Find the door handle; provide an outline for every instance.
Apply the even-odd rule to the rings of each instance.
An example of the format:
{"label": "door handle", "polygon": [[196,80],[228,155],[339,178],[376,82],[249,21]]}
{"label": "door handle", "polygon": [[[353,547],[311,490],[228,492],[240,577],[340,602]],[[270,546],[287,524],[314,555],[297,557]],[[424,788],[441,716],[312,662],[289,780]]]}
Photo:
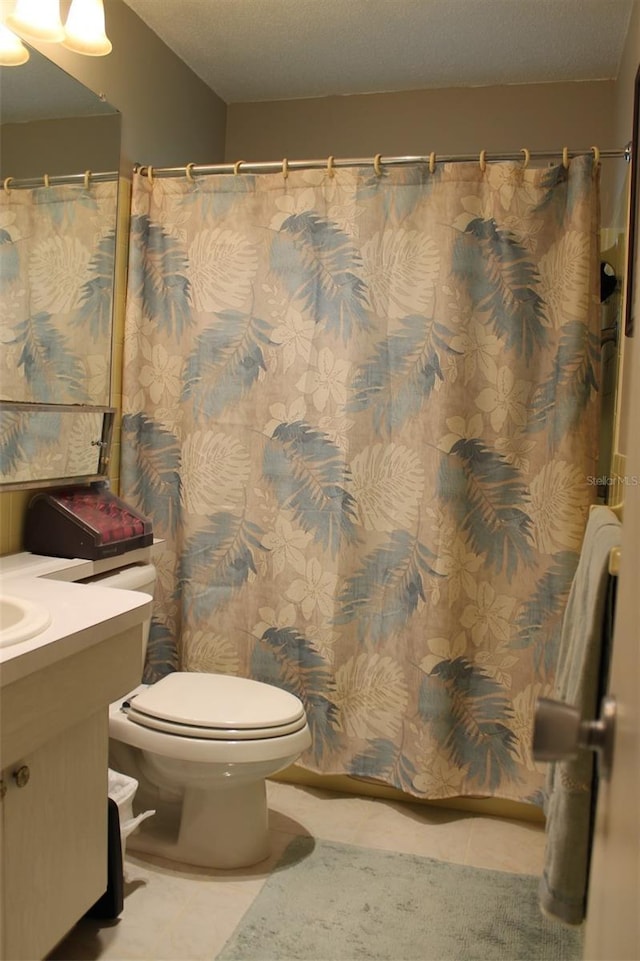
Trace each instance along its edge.
{"label": "door handle", "polygon": [[543,698],[537,699],[534,720],[533,743],[533,758],[539,761],[554,761],[575,759],[582,748],[598,752],[600,774],[607,780],[612,769],[616,713],[616,702],[614,697],[604,697],[601,703],[601,714],[599,720],[583,721],[578,710],[574,707],[559,701]]}

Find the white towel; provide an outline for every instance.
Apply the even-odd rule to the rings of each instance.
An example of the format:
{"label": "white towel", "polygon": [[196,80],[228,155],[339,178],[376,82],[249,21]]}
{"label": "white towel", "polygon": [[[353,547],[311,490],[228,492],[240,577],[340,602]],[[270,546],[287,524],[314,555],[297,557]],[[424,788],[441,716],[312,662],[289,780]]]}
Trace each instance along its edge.
{"label": "white towel", "polygon": [[[557,670],[555,698],[576,707],[585,721],[599,717],[599,697],[606,679],[601,677],[601,664],[608,662],[608,633],[605,614],[609,583],[608,562],[611,549],[621,543],[621,523],[609,508],[602,506],[591,509],[579,561],[570,592],[563,622]],[[543,912],[570,924],[580,924],[585,916],[594,805],[594,752],[581,749],[575,760],[555,763],[551,767],[547,784],[545,865],[539,889],[539,900]]]}

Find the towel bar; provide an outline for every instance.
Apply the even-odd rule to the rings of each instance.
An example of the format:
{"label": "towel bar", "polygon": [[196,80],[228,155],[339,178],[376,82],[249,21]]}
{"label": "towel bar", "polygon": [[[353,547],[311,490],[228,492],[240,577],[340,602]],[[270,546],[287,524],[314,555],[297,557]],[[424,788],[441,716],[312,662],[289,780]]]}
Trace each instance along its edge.
{"label": "towel bar", "polygon": [[609,574],[613,576],[618,576],[620,567],[621,553],[620,547],[613,547],[609,553],[608,568]]}
{"label": "towel bar", "polygon": [[[621,547],[617,546],[612,548],[609,555],[608,568],[609,574],[613,576],[618,576],[620,567],[621,553]],[[590,505],[589,512],[591,513],[595,509],[602,507],[606,507],[615,514],[618,519],[622,522],[623,510],[623,503],[616,504],[606,504],[608,505],[594,504]]]}

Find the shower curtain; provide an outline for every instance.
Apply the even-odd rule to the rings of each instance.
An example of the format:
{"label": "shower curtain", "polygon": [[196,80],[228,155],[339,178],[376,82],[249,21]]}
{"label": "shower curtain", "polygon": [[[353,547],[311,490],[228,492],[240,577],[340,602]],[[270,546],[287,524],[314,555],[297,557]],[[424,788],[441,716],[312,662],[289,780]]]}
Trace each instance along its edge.
{"label": "shower curtain", "polygon": [[492,796],[540,802],[544,775],[530,755],[534,700],[552,691],[560,623],[595,488],[599,358],[597,165],[587,156],[540,170],[504,163],[313,170],[267,174],[134,178],[125,350],[122,494],[150,517],[164,543],[158,557],[159,583],[146,675],[149,682],[175,669],[238,674],[277,685],[297,694],[305,704],[314,743],[300,762],[313,772],[350,774],[390,784],[415,797]]}
{"label": "shower curtain", "polygon": [[47,186],[30,189],[11,188],[8,182],[0,193],[0,301],[2,356],[0,375],[0,397],[14,401],[65,404],[108,404],[110,386],[111,326],[116,216],[117,181],[112,182]]}

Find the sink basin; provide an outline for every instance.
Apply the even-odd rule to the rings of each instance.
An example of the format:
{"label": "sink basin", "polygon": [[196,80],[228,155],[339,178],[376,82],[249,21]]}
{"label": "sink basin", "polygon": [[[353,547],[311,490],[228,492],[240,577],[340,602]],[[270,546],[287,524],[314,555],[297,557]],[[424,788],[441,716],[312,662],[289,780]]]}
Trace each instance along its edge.
{"label": "sink basin", "polygon": [[38,603],[14,595],[4,594],[0,597],[0,647],[4,647],[30,639],[47,628],[51,622],[51,617],[49,611]]}

